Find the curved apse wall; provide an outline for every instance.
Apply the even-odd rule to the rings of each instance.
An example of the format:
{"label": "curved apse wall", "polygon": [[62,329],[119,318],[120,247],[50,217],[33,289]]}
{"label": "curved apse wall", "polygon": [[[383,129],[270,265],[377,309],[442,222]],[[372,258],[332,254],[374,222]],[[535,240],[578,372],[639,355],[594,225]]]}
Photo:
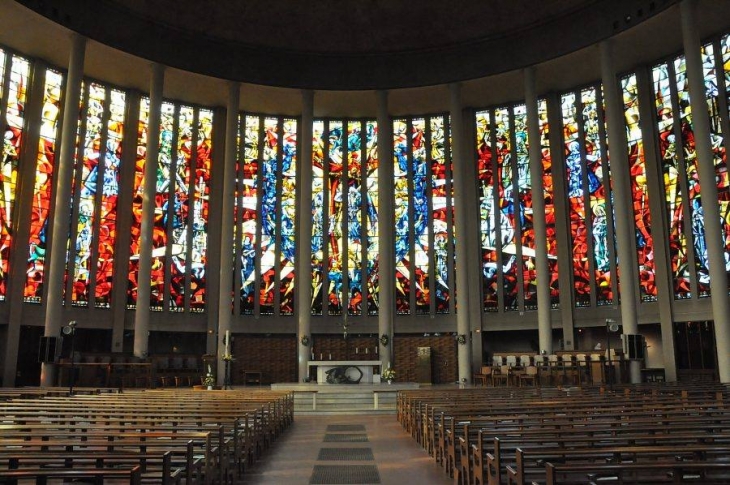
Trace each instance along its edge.
{"label": "curved apse wall", "polygon": [[[450,118],[440,110],[393,113],[392,140],[380,140],[373,116],[315,116],[312,158],[296,151],[300,120],[294,115],[245,109],[240,114],[235,219],[219,220],[223,112],[215,106],[170,99],[163,104],[155,215],[151,310],[161,313],[160,328],[203,322],[217,288],[210,275],[216,275],[220,224],[234,224],[234,282],[232,308],[247,330],[270,331],[295,314],[295,270],[297,173],[307,163],[313,170],[312,301],[305,306],[324,321],[349,317],[375,323],[379,302],[378,267],[392,263],[396,273],[394,303],[399,320],[414,321],[417,316],[434,316],[433,326],[451,323],[458,303],[455,282],[454,211]],[[622,242],[615,239],[610,158],[599,82],[584,82],[543,94],[539,102],[541,140],[527,138],[527,110],[523,102],[484,102],[471,112],[467,126],[472,141],[477,202],[471,210],[480,222],[473,243],[480,248],[482,307],[485,325],[533,326],[536,318],[532,198],[545,198],[551,280],[551,308],[569,305],[586,311],[575,315],[578,322],[620,302],[620,278],[637,278],[643,319],[657,314],[657,264],[668,266],[674,304],[702,308],[710,295],[700,197],[693,154],[693,136],[683,57],[668,48],[666,54],[628,69],[619,81],[624,96],[636,240]],[[65,295],[67,306],[92,311],[101,326],[115,307],[136,308],[137,271],[140,186],[146,148],[146,96],[97,76],[85,79],[80,108]],[[7,46],[0,57],[0,107],[5,121],[2,166],[3,245],[0,254],[0,298],[7,313],[11,287],[23,287],[23,300],[29,307],[42,307],[48,230],[53,221],[52,184],[64,86],[64,71]],[[725,139],[728,127],[730,42],[727,34],[708,37],[704,49],[708,110],[711,117],[724,234],[730,234]],[[394,214],[379,214],[379,199],[386,195],[376,169],[379,163],[393,163]],[[395,261],[379,262],[377,224],[393,224]],[[541,143],[543,190],[530,186],[528,144]],[[636,255],[636,274],[619,276],[616,265],[616,246],[630,243]],[[657,261],[654,245],[657,240],[669,241],[668,262]],[[558,285],[560,271],[569,273],[572,288]],[[392,158],[379,156],[378,146],[392,148]],[[660,212],[651,210],[653,200],[661,201]]]}

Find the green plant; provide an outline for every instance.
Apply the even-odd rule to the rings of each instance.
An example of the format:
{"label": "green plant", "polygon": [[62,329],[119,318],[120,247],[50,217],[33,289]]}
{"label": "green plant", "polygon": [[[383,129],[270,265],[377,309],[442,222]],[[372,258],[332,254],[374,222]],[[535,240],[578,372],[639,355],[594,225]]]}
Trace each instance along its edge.
{"label": "green plant", "polygon": [[207,386],[211,386],[215,385],[215,377],[210,373],[206,374],[204,378],[202,379],[203,385]]}

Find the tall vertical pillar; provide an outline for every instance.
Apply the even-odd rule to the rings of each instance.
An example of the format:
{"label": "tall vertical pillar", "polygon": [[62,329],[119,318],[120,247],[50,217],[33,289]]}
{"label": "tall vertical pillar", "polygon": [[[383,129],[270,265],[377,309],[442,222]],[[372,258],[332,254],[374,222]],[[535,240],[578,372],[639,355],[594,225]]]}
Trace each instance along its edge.
{"label": "tall vertical pillar", "polygon": [[[59,155],[56,172],[54,215],[47,266],[48,270],[46,283],[48,290],[46,298],[45,325],[44,336],[58,336],[63,323],[63,286],[66,263],[66,244],[70,220],[68,205],[71,198],[71,191],[74,168],[74,156],[78,119],[77,114],[83,76],[86,39],[78,34],[72,34],[72,42],[64,98],[64,104]],[[47,387],[55,385],[56,369],[54,364],[44,363],[41,369],[41,385]]]}
{"label": "tall vertical pillar", "polygon": [[529,67],[524,70],[525,94],[528,128],[530,178],[532,190],[532,205],[534,217],[533,226],[535,233],[535,259],[538,327],[539,341],[539,349],[549,354],[553,353],[552,338],[552,331],[550,317],[550,275],[549,271],[546,220],[542,216],[545,212],[545,204],[542,175],[543,174],[542,151],[540,140],[538,102],[536,87],[535,67]]}
{"label": "tall vertical pillar", "polygon": [[229,82],[226,115],[223,178],[222,182],[223,192],[221,215],[220,267],[219,274],[220,285],[218,295],[218,320],[217,335],[220,344],[220,339],[226,339],[226,345],[223,352],[217,352],[218,365],[217,370],[217,385],[223,385],[225,381],[225,364],[223,360],[224,353],[231,354],[230,341],[231,317],[232,313],[233,261],[233,253],[231,249],[233,241],[233,216],[235,200],[235,173],[237,154],[238,115],[240,95],[240,85],[236,82]]}
{"label": "tall vertical pillar", "polygon": [[724,237],[722,233],[712,148],[709,115],[707,107],[701,52],[701,45],[695,17],[697,4],[696,0],[683,0],[680,4],[683,44],[685,53],[687,74],[698,164],[699,179],[702,192],[703,210],[710,278],[710,287],[712,295],[712,304],[719,375],[721,383],[730,383],[730,301],[728,297],[728,283],[725,260]]}
{"label": "tall vertical pillar", "polygon": [[151,282],[151,260],[155,202],[157,165],[158,166],[161,111],[164,81],[164,66],[153,62],[151,69],[150,101],[147,134],[147,149],[146,153],[143,186],[142,216],[140,232],[140,246],[138,288],[135,313],[134,336],[134,355],[138,357],[146,357],[148,352]]}
{"label": "tall vertical pillar", "polygon": [[379,277],[379,314],[378,318],[379,348],[379,356],[384,368],[391,367],[394,329],[393,321],[394,313],[395,270],[394,265],[394,206],[393,155],[392,126],[389,115],[388,106],[388,91],[377,91],[378,154],[378,178],[379,184],[378,195],[379,199],[378,216],[379,259],[378,263]]}
{"label": "tall vertical pillar", "polygon": [[299,166],[297,170],[298,179],[297,183],[298,211],[297,235],[296,239],[297,259],[296,285],[297,291],[296,300],[298,323],[298,369],[300,383],[309,376],[309,363],[312,343],[311,332],[312,271],[312,262],[311,247],[313,220],[312,205],[312,182],[313,176],[312,155],[314,92],[310,90],[302,90],[302,106],[301,125],[299,132],[301,136],[298,142],[298,156]]}
{"label": "tall vertical pillar", "polygon": [[554,194],[554,202],[559,272],[560,310],[563,342],[571,341],[571,349],[574,333],[574,304],[572,279],[573,267],[572,243],[570,234],[568,198],[565,177],[565,162],[561,103],[558,94],[552,93],[546,97],[548,111],[549,139],[551,152]]}
{"label": "tall vertical pillar", "polygon": [[[609,144],[616,232],[618,267],[621,277],[620,285],[621,289],[621,318],[623,326],[623,334],[634,335],[638,334],[637,273],[635,265],[636,258],[631,241],[634,237],[632,200],[630,184],[629,162],[626,147],[628,143],[624,119],[623,103],[619,91],[613,59],[612,40],[605,40],[600,45],[600,60],[607,125],[607,137]],[[630,383],[641,383],[641,361],[631,360],[629,365]]]}
{"label": "tall vertical pillar", "polygon": [[449,107],[451,122],[453,165],[456,247],[456,288],[458,304],[460,309],[457,313],[457,334],[466,338],[467,342],[458,344],[458,377],[460,382],[471,383],[471,346],[468,341],[470,334],[469,315],[468,254],[467,236],[470,223],[467,204],[465,195],[468,189],[468,166],[465,154],[465,142],[463,116],[463,110],[460,84],[452,82],[449,86],[450,101]]}

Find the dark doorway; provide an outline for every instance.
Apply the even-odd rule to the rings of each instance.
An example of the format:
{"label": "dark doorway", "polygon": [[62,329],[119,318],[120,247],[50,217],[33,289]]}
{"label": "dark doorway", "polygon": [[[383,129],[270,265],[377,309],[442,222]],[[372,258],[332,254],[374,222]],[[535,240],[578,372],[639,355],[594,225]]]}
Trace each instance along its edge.
{"label": "dark doorway", "polygon": [[675,341],[678,376],[679,381],[689,381],[718,380],[715,339],[714,334],[714,323],[710,321],[696,321],[694,322],[681,322],[675,323]]}

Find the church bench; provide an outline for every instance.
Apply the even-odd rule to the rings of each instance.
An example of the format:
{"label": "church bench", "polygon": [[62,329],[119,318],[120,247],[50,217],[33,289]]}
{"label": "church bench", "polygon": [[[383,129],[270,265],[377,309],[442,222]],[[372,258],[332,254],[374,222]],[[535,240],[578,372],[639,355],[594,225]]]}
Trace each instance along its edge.
{"label": "church bench", "polygon": [[35,480],[36,484],[45,485],[49,479],[60,479],[64,481],[82,480],[86,483],[90,483],[96,485],[102,485],[111,480],[120,481],[134,485],[141,485],[141,477],[140,466],[129,469],[97,469],[93,468],[75,469],[30,468],[21,470],[0,470],[0,479],[3,483],[10,484],[17,483],[20,481]]}
{"label": "church bench", "polygon": [[[727,445],[730,441],[730,428],[721,434],[711,431],[699,432],[690,426],[680,429],[671,429],[669,433],[666,427],[642,428],[628,427],[601,430],[596,428],[553,430],[527,430],[519,434],[503,435],[490,438],[494,433],[491,429],[487,434],[481,429],[477,442],[471,444],[471,462],[461,461],[462,473],[474,477],[473,483],[499,483],[506,462],[514,462],[517,447],[560,446],[566,449],[584,447],[652,445],[667,444],[675,445],[685,443],[705,444],[720,443]],[[467,470],[468,465],[472,468]]]}
{"label": "church bench", "polygon": [[541,448],[517,448],[516,453],[516,461],[514,465],[507,466],[507,485],[528,485],[528,476],[538,478],[545,475],[545,463],[579,464],[588,462],[592,464],[609,463],[619,464],[632,463],[650,463],[660,461],[714,462],[720,458],[724,459],[730,452],[730,445],[698,445],[676,442],[668,443],[663,446],[613,446],[593,448],[558,449],[549,447]]}
{"label": "church bench", "polygon": [[625,479],[633,484],[653,484],[662,483],[679,484],[695,482],[704,485],[725,485],[730,482],[730,463],[704,462],[684,462],[669,461],[665,462],[608,464],[563,464],[545,463],[545,480],[532,480],[531,485],[565,485],[573,483],[598,483],[607,479],[621,484]]}
{"label": "church bench", "polygon": [[68,456],[77,453],[90,453],[111,454],[118,453],[157,454],[161,455],[167,452],[171,452],[177,463],[184,460],[185,466],[186,483],[212,483],[214,471],[218,471],[218,479],[222,482],[228,477],[228,470],[221,457],[218,447],[212,445],[210,433],[205,433],[205,440],[185,439],[146,439],[134,438],[109,440],[105,438],[82,439],[69,436],[44,439],[4,439],[0,441],[0,456],[7,454],[20,453],[54,453],[61,457]]}
{"label": "church bench", "polygon": [[165,485],[179,485],[187,467],[191,467],[184,460],[174,459],[172,452],[168,451],[163,453],[131,453],[121,452],[111,453],[95,451],[91,452],[83,451],[57,453],[53,452],[15,452],[0,452],[0,470],[23,470],[29,468],[53,468],[78,469],[89,468],[104,469],[124,467],[132,468],[136,465],[140,467],[141,481]]}
{"label": "church bench", "polygon": [[[483,419],[479,417],[470,417],[463,422],[445,419],[448,423],[437,427],[435,456],[437,463],[441,463],[450,476],[456,466],[466,471],[471,475],[471,462],[484,462],[484,446],[480,447],[485,437],[512,435],[521,436],[531,433],[539,433],[546,437],[566,435],[574,430],[580,434],[615,433],[630,431],[638,433],[648,433],[665,432],[666,428],[671,426],[673,431],[679,431],[683,426],[695,432],[719,432],[725,430],[730,431],[730,415],[719,417],[713,413],[703,416],[699,414],[688,416],[681,414],[675,417],[661,412],[662,418],[656,419],[652,413],[637,413],[633,415],[624,411],[618,411],[613,414],[604,413],[600,416],[577,416],[571,417],[542,415],[534,418],[518,416],[512,417],[495,417]],[[477,443],[476,450],[469,450],[472,442]]]}

